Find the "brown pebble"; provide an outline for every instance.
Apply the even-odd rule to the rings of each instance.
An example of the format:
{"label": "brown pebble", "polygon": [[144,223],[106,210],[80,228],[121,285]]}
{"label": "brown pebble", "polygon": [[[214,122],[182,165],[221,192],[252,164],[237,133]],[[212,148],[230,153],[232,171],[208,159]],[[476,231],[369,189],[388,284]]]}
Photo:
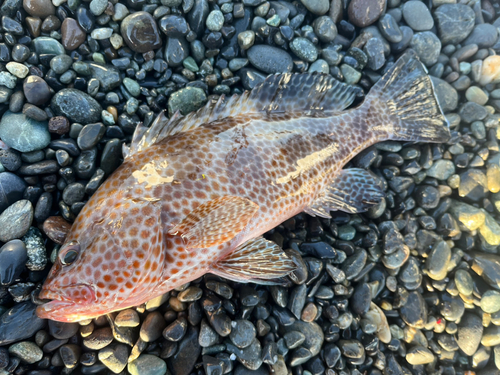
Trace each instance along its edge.
{"label": "brown pebble", "polygon": [[109,106],[105,109],[113,116],[114,121],[117,122],[118,118],[118,112],[115,106]]}
{"label": "brown pebble", "polygon": [[86,38],[86,34],[84,30],[80,26],[76,20],[68,17],[63,22],[61,28],[61,42],[65,49],[70,50],[74,50],[80,46],[84,42]]}
{"label": "brown pebble", "polygon": [[162,44],[161,36],[156,22],[152,15],[143,11],[139,11],[128,16],[122,21],[120,30],[123,38],[129,48],[136,52],[143,53],[152,50],[160,48]]}
{"label": "brown pebble", "polygon": [[386,4],[386,0],[352,0],[349,5],[348,11],[349,21],[355,25],[359,27],[365,27],[370,25],[377,21],[384,10]]}
{"label": "brown pebble", "polygon": [[26,27],[29,33],[35,38],[41,35],[41,28],[42,20],[38,17],[26,17],[25,20]]}
{"label": "brown pebble", "polygon": [[23,0],[23,7],[26,12],[32,16],[44,18],[50,15],[55,15],[55,8],[51,1],[52,0]]}
{"label": "brown pebble", "polygon": [[31,75],[26,78],[23,84],[23,90],[26,100],[30,103],[38,106],[46,103],[50,98],[50,89],[48,85],[45,80],[40,77]]}
{"label": "brown pebble", "polygon": [[25,103],[22,110],[23,114],[27,117],[32,119],[36,121],[45,121],[49,118],[48,117],[47,113],[42,109],[32,104],[26,103]]}
{"label": "brown pebble", "polygon": [[54,15],[49,15],[49,16],[45,18],[41,26],[41,31],[45,33],[49,33],[52,31],[57,30],[59,29],[61,25],[61,20],[60,22],[59,18]]}
{"label": "brown pebble", "polygon": [[306,322],[312,322],[316,318],[318,311],[317,306],[313,303],[308,303],[304,308],[301,315],[301,320],[305,321]]}
{"label": "brown pebble", "polygon": [[59,244],[63,244],[67,235],[71,228],[71,224],[64,219],[63,217],[59,216],[51,216],[44,221],[43,226],[43,230],[48,237],[53,241]]}
{"label": "brown pebble", "polygon": [[50,118],[50,119],[48,123],[48,129],[50,133],[54,133],[60,135],[68,133],[70,129],[70,123],[68,119],[66,117],[62,116],[57,116]]}

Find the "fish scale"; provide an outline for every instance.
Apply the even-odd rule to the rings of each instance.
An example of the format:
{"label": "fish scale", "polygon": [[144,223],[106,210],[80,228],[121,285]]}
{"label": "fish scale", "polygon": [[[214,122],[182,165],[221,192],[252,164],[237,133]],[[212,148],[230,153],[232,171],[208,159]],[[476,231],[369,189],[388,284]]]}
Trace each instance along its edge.
{"label": "fish scale", "polygon": [[182,117],[177,114],[169,119],[162,113],[149,129],[139,126],[130,146],[124,148],[125,161],[93,195],[76,219],[40,294],[41,298],[53,300],[37,308],[38,316],[63,321],[78,321],[143,303],[209,272],[235,281],[268,284],[278,283],[297,267],[277,245],[261,237],[265,232],[302,211],[314,216],[328,217],[331,210],[361,212],[378,203],[384,196],[380,182],[373,173],[360,169],[341,169],[360,151],[377,142],[389,139],[397,140],[441,142],[450,138],[447,123],[435,98],[431,81],[413,52],[407,52],[374,87],[359,108],[345,110],[361,92],[359,88],[343,84],[326,75],[310,74],[285,74],[271,76],[252,92],[211,103],[194,114]]}

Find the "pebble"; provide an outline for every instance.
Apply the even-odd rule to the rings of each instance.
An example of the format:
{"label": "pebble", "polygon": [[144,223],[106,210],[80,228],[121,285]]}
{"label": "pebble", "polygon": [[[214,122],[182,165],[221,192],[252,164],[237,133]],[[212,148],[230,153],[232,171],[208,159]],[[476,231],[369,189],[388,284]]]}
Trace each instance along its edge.
{"label": "pebble", "polygon": [[113,340],[113,335],[112,331],[110,327],[104,327],[96,330],[89,336],[83,339],[83,345],[87,348],[93,350],[99,350],[109,345]]}
{"label": "pebble", "polygon": [[255,370],[259,369],[262,364],[261,354],[262,350],[260,342],[258,339],[254,338],[250,344],[250,345],[242,349],[235,346],[231,343],[226,343],[226,350],[230,353],[234,354],[237,360],[247,368],[250,370]]}
{"label": "pebble", "polygon": [[333,20],[328,16],[322,16],[315,19],[313,23],[313,27],[316,34],[320,40],[324,43],[328,43],[334,41],[334,40],[338,33],[337,28]]}
{"label": "pebble", "polygon": [[443,159],[438,159],[427,171],[427,176],[435,178],[439,180],[446,180],[452,176],[455,172],[455,166],[452,161]]}
{"label": "pebble", "polygon": [[26,12],[30,15],[36,17],[45,18],[51,15],[55,15],[55,8],[50,0],[23,0],[23,7]]}
{"label": "pebble", "polygon": [[429,31],[422,31],[414,34],[412,39],[410,43],[410,47],[415,50],[415,51],[419,57],[421,62],[430,67],[435,64],[438,60],[441,49],[441,42],[437,36],[433,33]]}
{"label": "pebble", "polygon": [[62,22],[61,29],[61,42],[65,49],[72,51],[78,48],[85,41],[86,37],[86,32],[75,19],[68,17]]}
{"label": "pebble", "polygon": [[30,201],[26,200],[20,200],[10,206],[0,214],[0,241],[5,242],[20,238],[27,232],[33,220],[33,207]]}
{"label": "pebble", "polygon": [[74,89],[62,89],[53,96],[51,103],[51,107],[55,114],[59,116],[64,116],[74,122],[82,124],[96,123],[100,120],[102,108],[96,100],[80,90]]}
{"label": "pebble", "polygon": [[232,322],[232,328],[229,337],[232,342],[236,346],[241,349],[245,348],[251,345],[256,336],[256,330],[254,325],[250,321],[246,320],[240,320],[236,320]]}
{"label": "pebble", "polygon": [[117,344],[112,344],[98,351],[98,356],[99,360],[109,369],[116,374],[120,373],[124,370],[128,363],[129,349],[125,344],[115,343]]}
{"label": "pebble", "polygon": [[186,332],[187,327],[188,323],[186,319],[184,318],[178,318],[173,322],[166,327],[163,331],[163,337],[168,340],[176,342],[182,339],[182,338]]}
{"label": "pebble", "polygon": [[427,275],[434,280],[442,280],[446,277],[447,273],[447,268],[449,263],[451,259],[451,251],[448,245],[445,241],[440,241],[435,244],[430,253],[426,261],[426,265]]}
{"label": "pebble", "polygon": [[417,291],[413,291],[409,293],[407,301],[405,305],[400,308],[400,315],[404,322],[410,326],[416,328],[420,329],[424,327],[427,322],[427,305],[424,299],[421,294]]}
{"label": "pebble", "polygon": [[458,105],[458,95],[457,90],[446,81],[436,77],[431,76],[432,83],[433,83],[438,100],[441,107],[444,113],[450,112],[456,109]]}
{"label": "pebble", "polygon": [[461,42],[469,36],[473,29],[475,24],[475,14],[470,6],[463,4],[444,4],[439,6],[434,13],[442,45],[453,44],[457,44]]}
{"label": "pebble", "polygon": [[1,190],[0,199],[0,211],[4,211],[7,207],[19,200],[23,197],[23,194],[27,186],[26,182],[18,176],[12,173],[8,172],[0,172],[0,184]]}
{"label": "pebble", "polygon": [[317,49],[311,41],[306,38],[298,37],[293,39],[292,43],[290,45],[290,49],[301,59],[308,62],[313,62],[317,59],[318,55]]}
{"label": "pebble", "polygon": [[175,354],[167,359],[167,365],[172,375],[189,375],[193,369],[198,360],[198,356],[200,355],[201,351],[198,341],[198,337],[199,333],[197,327],[189,326],[185,335],[179,343],[178,350]]}
{"label": "pebble", "polygon": [[28,364],[32,364],[37,362],[41,360],[43,356],[43,352],[34,342],[28,341],[23,341],[14,344],[10,346],[8,350],[10,354],[15,356],[19,358],[24,362]]}
{"label": "pebble", "polygon": [[3,245],[0,249],[0,285],[10,285],[14,280],[18,279],[25,267],[25,264],[28,258],[26,248],[23,242],[19,240],[12,240]]}
{"label": "pebble", "polygon": [[165,375],[167,372],[167,367],[166,362],[154,355],[142,354],[136,359],[130,362],[127,367],[128,372],[132,375]]}
{"label": "pebble", "polygon": [[422,2],[418,1],[409,1],[404,4],[402,10],[404,19],[408,25],[415,31],[426,31],[432,29],[434,25],[434,21],[428,7]]}
{"label": "pebble", "polygon": [[214,10],[209,13],[209,14],[206,20],[206,24],[207,28],[211,31],[219,31],[221,30],[224,23],[224,17],[223,13],[219,10]]}
{"label": "pebble", "polygon": [[63,244],[67,234],[71,228],[71,224],[66,221],[63,217],[59,216],[51,216],[46,219],[43,224],[43,230],[46,235],[53,241],[58,244]]}
{"label": "pebble", "polygon": [[365,27],[370,25],[377,21],[383,12],[385,8],[386,4],[386,0],[354,0],[350,2],[348,9],[348,13],[349,21],[356,26],[361,27]]}
{"label": "pebble", "polygon": [[51,96],[50,89],[46,81],[41,78],[33,75],[26,78],[23,84],[23,90],[26,100],[30,103],[36,105],[43,105],[49,100]]}
{"label": "pebble", "polygon": [[7,63],[6,66],[7,70],[13,75],[18,78],[22,79],[26,77],[28,75],[29,71],[29,69],[23,64],[19,64],[21,63],[11,61],[11,62]]}
{"label": "pebble", "polygon": [[49,332],[54,338],[63,340],[64,339],[69,339],[78,332],[79,328],[79,323],[67,323],[49,320]]}
{"label": "pebble", "polygon": [[156,340],[161,337],[162,333],[166,326],[166,322],[161,313],[157,311],[153,311],[148,314],[141,326],[140,332],[140,336],[143,341],[148,342],[152,342]]}
{"label": "pebble", "polygon": [[358,285],[354,290],[354,292],[350,300],[351,309],[355,314],[362,315],[366,314],[370,308],[371,302],[371,292],[368,284],[364,283]]}
{"label": "pebble", "polygon": [[500,56],[496,55],[492,55],[494,56],[489,56],[482,61],[481,73],[479,81],[480,85],[484,86],[490,83],[495,83],[500,82]]}
{"label": "pebble", "polygon": [[480,305],[482,310],[487,313],[492,314],[497,312],[500,311],[500,293],[494,290],[488,290],[482,295]]}
{"label": "pebble", "polygon": [[33,336],[38,331],[44,328],[46,324],[46,320],[38,318],[35,312],[36,307],[33,303],[28,301],[29,302],[22,302],[9,309],[0,316],[0,345],[5,345],[27,339]]}
{"label": "pebble", "polygon": [[176,111],[180,111],[181,114],[185,115],[200,108],[206,103],[207,99],[205,92],[201,89],[196,87],[187,87],[178,91],[171,95],[168,101],[168,110],[171,117]]}
{"label": "pebble", "polygon": [[420,346],[414,346],[409,349],[406,355],[406,359],[408,363],[414,366],[427,364],[433,362],[435,358],[433,353],[428,349],[424,347]]}
{"label": "pebble", "polygon": [[119,327],[137,327],[140,323],[140,319],[138,314],[135,310],[131,309],[127,309],[119,312],[114,321],[115,325]]}
{"label": "pebble", "polygon": [[292,72],[293,64],[292,57],[285,51],[279,48],[265,45],[255,45],[248,50],[247,54],[250,64],[268,74]]}
{"label": "pebble", "polygon": [[121,30],[120,28],[121,35],[129,48],[136,52],[143,53],[157,49],[162,46],[162,42],[156,22],[152,15],[147,12],[142,11],[136,12],[126,17],[121,23]]}
{"label": "pebble", "polygon": [[476,352],[479,346],[483,332],[483,328],[481,318],[474,314],[470,313],[465,313],[462,318],[458,325],[457,336],[457,343],[460,348],[466,355],[471,356]]}
{"label": "pebble", "polygon": [[466,296],[470,296],[473,292],[473,288],[474,286],[472,278],[469,273],[465,270],[460,269],[455,272],[454,280],[458,290],[460,293]]}
{"label": "pebble", "polygon": [[312,13],[319,16],[326,14],[328,12],[330,5],[328,0],[301,0],[301,3]]}
{"label": "pebble", "polygon": [[480,48],[488,48],[494,46],[498,39],[498,32],[496,27],[490,24],[485,23],[483,24],[477,24],[469,35],[464,42],[465,45],[475,44]]}

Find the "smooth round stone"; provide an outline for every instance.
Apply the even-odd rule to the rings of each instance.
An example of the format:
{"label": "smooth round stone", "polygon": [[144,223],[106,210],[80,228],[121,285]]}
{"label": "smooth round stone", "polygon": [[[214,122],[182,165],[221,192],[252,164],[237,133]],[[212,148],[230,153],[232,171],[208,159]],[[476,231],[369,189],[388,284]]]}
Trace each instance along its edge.
{"label": "smooth round stone", "polygon": [[381,34],[386,38],[388,42],[393,43],[398,43],[402,41],[403,37],[403,33],[394,17],[390,13],[386,13],[379,19],[378,26]]}
{"label": "smooth round stone", "polygon": [[24,341],[20,342],[14,344],[10,346],[8,350],[10,354],[19,358],[26,363],[31,364],[35,363],[41,360],[43,356],[43,350],[37,346],[34,342],[28,341]]}
{"label": "smooth round stone", "polygon": [[317,72],[320,73],[328,74],[330,70],[328,63],[325,60],[319,59],[310,65],[310,66],[308,70],[309,73]]}
{"label": "smooth round stone", "polygon": [[422,365],[434,362],[434,354],[428,349],[424,347],[420,346],[414,346],[409,349],[406,355],[406,359],[409,364],[414,365]]}
{"label": "smooth round stone", "polygon": [[129,363],[127,367],[128,372],[132,375],[165,375],[167,372],[167,367],[165,361],[155,355],[143,354],[136,359]]}
{"label": "smooth round stone", "polygon": [[268,74],[292,72],[293,64],[292,57],[285,51],[279,48],[273,47],[266,45],[253,45],[247,52],[247,56],[251,64],[256,68]]}
{"label": "smooth round stone", "polygon": [[51,102],[51,107],[55,114],[60,116],[64,116],[75,122],[82,124],[94,123],[100,120],[102,108],[96,100],[87,94],[77,89],[63,89],[54,95]]}
{"label": "smooth round stone", "polygon": [[348,13],[349,21],[356,26],[361,27],[365,27],[370,25],[377,21],[384,10],[386,4],[386,0],[352,0],[349,5],[348,9]]}
{"label": "smooth round stone", "polygon": [[167,359],[168,368],[173,375],[189,375],[198,361],[198,357],[201,352],[201,348],[198,342],[198,327],[189,326],[186,334],[184,337],[179,343],[177,352],[172,356]]}
{"label": "smooth round stone", "polygon": [[68,17],[64,19],[61,28],[61,42],[65,49],[70,51],[74,50],[80,46],[84,42],[86,38],[86,33],[81,27],[75,19]]}
{"label": "smooth round stone", "polygon": [[46,235],[53,241],[58,244],[63,244],[67,235],[71,228],[71,224],[66,221],[63,217],[59,216],[51,216],[46,219],[43,224],[43,230]]}
{"label": "smooth round stone", "polygon": [[460,175],[460,182],[458,192],[459,196],[468,198],[468,199],[476,202],[484,198],[488,191],[487,177],[483,172],[477,169],[470,169]]}
{"label": "smooth round stone", "polygon": [[9,206],[6,210],[4,210],[0,216],[0,241],[5,242],[22,237],[28,230],[33,220],[33,207],[30,201],[26,200],[21,200]]}
{"label": "smooth round stone", "polygon": [[444,4],[439,6],[434,13],[441,41],[444,45],[449,44],[457,44],[463,41],[470,34],[474,27],[475,23],[475,14],[473,10],[470,6],[463,4]]}
{"label": "smooth round stone", "polygon": [[111,36],[113,32],[113,29],[104,27],[105,28],[99,28],[92,30],[91,35],[92,38],[96,40],[102,40],[109,39]]}
{"label": "smooth round stone", "polygon": [[167,41],[167,45],[165,49],[164,57],[169,66],[174,68],[182,65],[183,61],[189,56],[189,45],[186,40],[182,37],[177,38],[173,37],[169,37]]}
{"label": "smooth round stone", "polygon": [[224,23],[224,17],[223,13],[219,10],[214,10],[209,13],[209,14],[206,20],[206,24],[207,28],[211,31],[219,31],[221,30]]}
{"label": "smooth round stone", "polygon": [[482,295],[480,306],[483,311],[491,314],[500,311],[500,292],[492,290],[489,290]]}
{"label": "smooth round stone", "polygon": [[312,42],[308,38],[296,37],[290,44],[290,49],[301,59],[308,62],[314,62],[318,56],[318,52],[316,48]]}
{"label": "smooth round stone", "polygon": [[455,272],[455,278],[454,276],[455,283],[459,292],[464,295],[466,296],[470,296],[472,294],[473,290],[473,286],[474,286],[472,278],[469,273],[466,270],[460,269]]}
{"label": "smooth round stone", "polygon": [[242,349],[248,347],[256,337],[256,330],[254,325],[250,321],[246,320],[236,320],[232,322],[232,329],[229,337],[233,343],[233,344]]}
{"label": "smooth round stone", "polygon": [[409,1],[404,4],[403,9],[403,16],[406,22],[413,30],[418,31],[424,31],[432,29],[434,25],[434,21],[431,14],[429,9],[423,2],[417,1]]}
{"label": "smooth round stone", "polygon": [[400,308],[400,315],[404,322],[410,326],[416,328],[423,328],[427,322],[427,305],[424,299],[421,294],[417,291],[412,291],[408,297],[407,302],[404,306]]}
{"label": "smooth round stone", "polygon": [[28,67],[27,67],[23,64],[21,64],[17,62],[10,62],[6,64],[6,66],[7,70],[16,77],[21,79],[24,78],[28,75],[29,71]]}
{"label": "smooth round stone", "polygon": [[113,335],[112,331],[110,327],[104,327],[93,331],[91,335],[83,339],[83,346],[89,349],[94,350],[99,350],[106,347],[108,345],[113,341]]}
{"label": "smooth round stone", "polygon": [[30,103],[35,105],[40,106],[44,104],[49,100],[51,95],[49,86],[43,79],[37,76],[30,76],[25,79],[23,85],[23,89],[26,100]]}
{"label": "smooth round stone", "polygon": [[160,19],[159,25],[161,30],[169,37],[176,37],[176,38],[180,37],[185,36],[189,33],[190,29],[188,24],[185,18],[178,15],[169,14],[171,15],[167,15]]}
{"label": "smooth round stone", "polygon": [[488,101],[489,98],[487,94],[480,88],[476,86],[472,86],[467,89],[465,95],[468,101],[474,102],[480,105],[485,105]]}
{"label": "smooth round stone", "polygon": [[[286,327],[280,326],[279,330],[283,335],[288,332],[297,331],[301,333],[305,336],[305,340],[300,346],[306,349],[314,356],[318,354],[321,349],[322,345],[324,341],[324,336],[323,332],[318,324],[314,322],[309,323],[297,320],[292,324]],[[305,359],[303,363],[309,359]]]}
{"label": "smooth round stone", "polygon": [[92,77],[98,80],[100,84],[101,89],[107,92],[119,87],[122,81],[119,71],[115,68],[111,66],[106,66],[99,64],[93,63],[89,63],[88,66],[90,68]]}
{"label": "smooth round stone", "polygon": [[49,332],[54,338],[59,339],[68,339],[77,333],[80,327],[78,323],[68,323],[49,320]]}
{"label": "smooth round stone", "polygon": [[106,0],[92,0],[89,5],[89,10],[96,16],[100,16],[106,10],[108,3],[108,1]]}
{"label": "smooth round stone", "polygon": [[429,67],[435,64],[438,60],[439,55],[441,50],[441,42],[437,36],[433,32],[428,31],[421,32],[415,33],[410,43],[410,47],[414,49],[420,59],[425,65]]}
{"label": "smooth round stone", "polygon": [[17,81],[17,77],[10,73],[5,71],[1,71],[3,72],[0,72],[0,86],[4,86],[10,89],[14,89],[16,87]]}
{"label": "smooth round stone", "polygon": [[91,124],[85,125],[78,135],[77,142],[78,145],[81,150],[88,150],[94,147],[101,139],[104,135],[106,131],[106,127],[101,123]]}
{"label": "smooth round stone", "polygon": [[435,178],[439,180],[446,180],[450,177],[455,173],[455,166],[451,160],[440,159],[433,164],[427,171],[427,176]]}
{"label": "smooth round stone", "polygon": [[449,247],[445,241],[440,241],[434,246],[429,255],[426,261],[426,267],[428,276],[434,280],[442,280],[446,277],[447,273],[447,268],[451,258],[451,251]]}
{"label": "smooth round stone", "polygon": [[43,37],[41,36],[36,38],[31,42],[37,54],[52,54],[56,55],[65,54],[65,50],[62,44],[55,39],[48,37]]}
{"label": "smooth round stone", "polygon": [[323,15],[327,13],[330,7],[330,4],[328,0],[301,0],[302,4],[312,13],[319,16]]}
{"label": "smooth round stone", "polygon": [[50,62],[50,66],[53,71],[57,74],[62,74],[68,70],[71,66],[73,62],[73,59],[69,56],[65,54],[61,55],[59,55],[54,57]]}
{"label": "smooth round stone", "polygon": [[379,69],[384,65],[386,61],[384,51],[384,46],[382,41],[378,38],[371,38],[365,45],[363,49],[368,58],[368,67],[375,71]]}
{"label": "smooth round stone", "polygon": [[335,24],[331,18],[327,16],[322,16],[315,19],[313,23],[313,27],[316,34],[321,41],[325,43],[328,43],[333,41],[337,35],[337,28]]}
{"label": "smooth round stone", "polygon": [[130,49],[139,53],[143,53],[157,49],[161,47],[162,42],[159,30],[155,20],[152,15],[144,11],[140,11],[127,16],[122,22],[120,32],[124,40]]}
{"label": "smooth round stone", "polygon": [[32,337],[38,331],[42,329],[46,326],[47,321],[39,318],[36,314],[36,305],[29,301],[17,304],[8,310],[0,316],[0,345],[5,345]]}
{"label": "smooth round stone", "polygon": [[129,348],[124,344],[112,344],[98,351],[98,356],[99,360],[109,369],[113,372],[117,374],[124,370],[127,365],[127,362],[129,354]]}
{"label": "smooth round stone", "polygon": [[9,285],[20,276],[25,267],[25,264],[28,258],[27,254],[27,250],[23,242],[17,239],[8,242],[0,248],[0,285]]}
{"label": "smooth round stone", "polygon": [[115,322],[116,326],[121,327],[135,327],[139,325],[140,323],[140,319],[138,314],[135,310],[131,309],[125,309],[127,310],[120,311],[117,316],[116,315]]}
{"label": "smooth round stone", "polygon": [[207,99],[205,92],[201,89],[196,87],[187,87],[178,91],[171,95],[168,102],[168,106],[169,114],[172,115],[178,110],[179,110],[181,114],[185,115],[200,108],[206,103]]}
{"label": "smooth round stone", "polygon": [[22,198],[27,185],[26,185],[25,181],[18,176],[12,173],[8,172],[2,172],[0,175],[0,212],[5,210],[8,206],[14,203]]}
{"label": "smooth round stone", "polygon": [[476,44],[480,48],[489,48],[493,46],[497,42],[498,38],[498,33],[497,28],[493,25],[486,23],[482,23],[484,24],[479,24],[475,26],[471,34],[467,38],[464,42],[464,45]]}
{"label": "smooth round stone", "polygon": [[161,337],[162,335],[162,331],[165,329],[166,325],[165,319],[163,318],[162,314],[157,311],[153,311],[148,314],[141,327],[140,332],[140,336],[143,341],[148,342],[152,342]]}
{"label": "smooth round stone", "polygon": [[450,112],[456,109],[458,105],[458,94],[456,89],[447,82],[439,78],[430,75],[438,101],[444,113]]}
{"label": "smooth round stone", "polygon": [[482,322],[481,318],[474,314],[469,313],[465,313],[462,318],[458,325],[457,336],[457,343],[461,350],[468,356],[472,356],[477,350],[481,341],[483,330]]}
{"label": "smooth round stone", "polygon": [[500,56],[496,55],[491,55],[493,56],[489,56],[482,62],[481,71],[479,82],[482,86],[484,86],[490,83],[495,83],[500,82]]}
{"label": "smooth round stone", "polygon": [[364,283],[360,284],[356,287],[352,296],[350,299],[350,305],[353,312],[359,315],[363,315],[368,312],[371,302],[371,292],[368,284]]}
{"label": "smooth round stone", "polygon": [[37,121],[29,118],[25,115],[21,113],[14,113],[7,111],[2,117],[0,121],[0,138],[9,146],[21,152],[29,152],[42,149],[48,146],[51,139],[48,130],[47,121]]}
{"label": "smooth round stone", "polygon": [[23,0],[23,7],[26,12],[32,16],[42,18],[42,19],[55,14],[55,8],[50,0]]}

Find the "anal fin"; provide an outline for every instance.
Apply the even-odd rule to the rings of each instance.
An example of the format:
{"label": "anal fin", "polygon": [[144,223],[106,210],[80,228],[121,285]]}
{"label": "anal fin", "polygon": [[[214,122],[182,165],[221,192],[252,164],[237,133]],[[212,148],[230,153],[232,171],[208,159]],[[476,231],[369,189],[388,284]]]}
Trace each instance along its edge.
{"label": "anal fin", "polygon": [[317,216],[329,218],[328,210],[337,210],[354,213],[367,211],[371,206],[378,204],[385,195],[383,191],[378,177],[366,170],[357,168],[343,170],[325,190],[315,202],[303,211],[313,216]]}
{"label": "anal fin", "polygon": [[180,222],[167,232],[171,235],[178,235],[182,237],[187,249],[205,248],[224,243],[232,239],[245,227],[255,214],[259,208],[257,204],[245,198],[236,196],[222,196],[202,204],[195,209]]}
{"label": "anal fin", "polygon": [[229,256],[214,263],[210,272],[231,280],[238,282],[251,282],[259,284],[275,285],[282,283],[281,279],[296,269],[296,265],[283,251],[278,245],[261,237],[257,237],[241,245],[232,253]]}

